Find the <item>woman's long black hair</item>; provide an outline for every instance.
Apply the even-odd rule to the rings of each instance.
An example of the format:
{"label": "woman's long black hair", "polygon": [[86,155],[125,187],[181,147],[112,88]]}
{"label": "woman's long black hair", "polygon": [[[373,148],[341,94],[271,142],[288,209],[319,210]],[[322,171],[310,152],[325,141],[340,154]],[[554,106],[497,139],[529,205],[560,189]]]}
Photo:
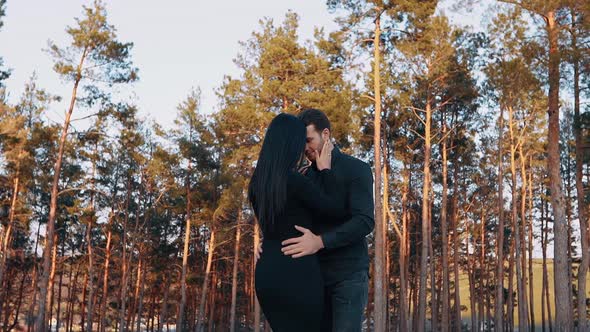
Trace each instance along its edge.
{"label": "woman's long black hair", "polygon": [[305,149],[306,139],[306,129],[304,123],[296,117],[282,112],[272,120],[266,132],[256,167],[251,178],[248,195],[263,233],[273,230],[277,218],[284,209],[287,198],[287,182],[288,172],[296,169]]}

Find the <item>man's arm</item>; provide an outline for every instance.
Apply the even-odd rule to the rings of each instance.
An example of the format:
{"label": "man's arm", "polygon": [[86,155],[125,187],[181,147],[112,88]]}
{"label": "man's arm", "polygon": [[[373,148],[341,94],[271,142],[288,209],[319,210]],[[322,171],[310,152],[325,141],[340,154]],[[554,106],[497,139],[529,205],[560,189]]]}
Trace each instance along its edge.
{"label": "man's arm", "polygon": [[360,175],[351,182],[350,189],[349,203],[351,216],[349,220],[333,229],[321,235],[324,247],[327,249],[342,247],[361,240],[374,230],[374,225],[373,179],[372,173],[369,166],[363,163],[362,167],[359,171]]}
{"label": "man's arm", "polygon": [[338,248],[361,240],[373,230],[374,226],[373,183],[372,173],[369,166],[363,163],[361,168],[358,173],[358,177],[351,182],[349,202],[351,218],[347,221],[334,229],[319,236],[314,234],[309,230],[299,226],[294,227],[304,235],[299,237],[288,239],[282,242],[283,247],[282,252],[286,255],[297,258],[313,254],[323,248]]}

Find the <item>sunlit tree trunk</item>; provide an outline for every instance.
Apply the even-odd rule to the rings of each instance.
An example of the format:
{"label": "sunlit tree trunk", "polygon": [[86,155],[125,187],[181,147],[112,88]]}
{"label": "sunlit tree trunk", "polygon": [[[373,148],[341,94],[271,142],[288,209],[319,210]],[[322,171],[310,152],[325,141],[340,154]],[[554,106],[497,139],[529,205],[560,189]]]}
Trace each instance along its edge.
{"label": "sunlit tree trunk", "polygon": [[[54,295],[55,277],[56,270],[57,266],[57,257],[58,235],[54,231],[53,240],[53,248],[51,256],[52,257],[49,277],[49,281],[47,291],[47,297],[46,302],[48,305],[45,315],[48,319],[48,328],[51,329],[50,321],[52,320],[53,304]],[[46,238],[46,242],[48,241]]]}
{"label": "sunlit tree trunk", "polygon": [[585,198],[583,178],[584,141],[580,113],[580,51],[578,47],[576,28],[577,15],[572,9],[572,38],[571,43],[573,51],[572,61],[573,59],[574,101],[574,124],[575,146],[575,164],[577,204],[580,235],[582,253],[581,260],[578,270],[578,291],[577,293],[578,303],[577,307],[580,331],[589,329],[587,322],[586,312],[587,308],[586,302],[586,283],[590,260],[587,203]]}
{"label": "sunlit tree trunk", "polygon": [[442,323],[441,327],[443,332],[448,332],[450,323],[449,318],[449,280],[450,282],[448,255],[449,255],[448,246],[447,214],[448,198],[448,169],[447,142],[446,135],[447,133],[446,118],[443,112],[442,123],[442,137],[443,137],[441,150],[442,158],[442,197],[440,218],[441,222],[442,264]]}
{"label": "sunlit tree trunk", "polygon": [[108,290],[109,270],[111,251],[112,229],[112,224],[114,216],[114,210],[111,210],[109,217],[109,221],[107,224],[107,236],[105,248],[105,258],[103,272],[102,294],[102,298],[100,312],[100,331],[104,332],[106,328],[106,313],[108,298]]}
{"label": "sunlit tree trunk", "polygon": [[176,323],[177,329],[182,329],[184,325],[184,316],[186,301],[186,281],[188,261],[188,255],[190,240],[191,224],[192,214],[190,185],[191,161],[189,158],[188,165],[188,169],[185,181],[186,208],[185,227],[182,268],[181,281],[181,296]]}
{"label": "sunlit tree trunk", "polygon": [[559,142],[560,138],[559,115],[560,53],[558,42],[559,27],[556,20],[554,11],[549,11],[545,17],[549,44],[549,65],[548,78],[549,82],[548,111],[549,116],[547,149],[548,157],[547,164],[549,176],[552,209],[554,217],[554,274],[555,308],[556,312],[555,321],[555,327],[557,331],[571,331],[573,327],[573,313],[568,309],[572,307],[568,284],[569,275],[568,244],[568,227],[565,212],[565,204],[562,187],[562,180],[560,172],[560,163]]}
{"label": "sunlit tree trunk", "polygon": [[[520,142],[516,137],[515,128],[514,111],[512,107],[508,105],[509,117],[509,121],[508,121],[510,137],[510,161],[512,185],[511,194],[512,192],[511,210],[512,224],[515,253],[516,276],[518,299],[518,313],[519,331],[528,331],[528,303],[526,297],[524,282],[524,277],[522,269],[521,248],[521,227],[518,222],[517,215],[517,185],[516,162],[516,154],[520,144]],[[521,179],[526,183],[526,177]],[[523,219],[520,224],[524,223]],[[525,197],[522,197],[523,202]]]}
{"label": "sunlit tree trunk", "polygon": [[59,147],[54,169],[53,181],[52,185],[49,212],[46,228],[46,244],[43,253],[42,273],[38,284],[40,293],[38,307],[38,313],[35,324],[35,328],[36,332],[46,332],[47,328],[46,314],[47,310],[46,306],[51,294],[48,295],[49,280],[51,272],[51,266],[53,259],[52,255],[54,244],[55,222],[57,215],[57,205],[59,181],[61,172],[64,151],[72,114],[74,109],[78,86],[82,77],[81,72],[84,61],[87,55],[87,49],[82,54],[77,70],[77,74],[72,91],[70,103],[64,122],[59,143]]}
{"label": "sunlit tree trunk", "polygon": [[452,238],[453,242],[453,256],[454,278],[454,286],[455,290],[454,295],[454,331],[461,331],[462,327],[460,291],[459,276],[459,265],[460,249],[459,236],[458,203],[459,195],[458,178],[459,168],[456,163],[454,167],[453,182],[454,187],[453,190],[453,213],[452,217],[453,225],[452,224],[453,232]]}
{"label": "sunlit tree trunk", "polygon": [[[534,303],[534,296],[533,289],[534,291],[533,266],[533,260],[532,256],[533,252],[533,240],[534,242],[532,227],[533,220],[532,217],[532,204],[533,200],[532,191],[532,171],[528,175],[526,171],[526,160],[523,156],[521,159],[521,170],[522,176],[526,179],[526,182],[523,181],[522,193],[521,196],[523,197],[521,202],[523,226],[523,234],[525,231],[524,226],[527,225],[528,257],[528,271],[529,293],[529,308],[529,322],[531,331],[535,328]],[[527,218],[526,196],[527,196],[527,187],[528,185],[529,209],[529,217]],[[532,162],[532,158],[528,159]],[[532,167],[530,163],[528,167]],[[521,150],[521,156],[523,155]]]}
{"label": "sunlit tree trunk", "polygon": [[232,281],[231,303],[230,320],[230,332],[234,332],[236,323],[237,297],[237,292],[239,255],[241,235],[241,226],[243,213],[243,209],[242,204],[240,204],[236,228],[236,234],[234,246],[234,255],[233,262]]}
{"label": "sunlit tree trunk", "polygon": [[497,204],[498,222],[498,231],[496,245],[496,254],[497,262],[496,281],[495,322],[496,329],[503,328],[504,324],[504,258],[503,254],[504,248],[504,212],[503,189],[503,137],[504,127],[503,108],[500,108],[498,135],[498,200]]}
{"label": "sunlit tree trunk", "polygon": [[[260,332],[260,316],[261,314],[260,309],[260,305],[257,298],[255,291],[254,292],[255,299],[254,308],[254,332]],[[260,242],[260,229],[257,220],[255,220],[254,225],[254,235],[253,252],[257,252]],[[253,265],[256,266],[256,260],[253,254]],[[254,274],[253,279],[254,281]]]}
{"label": "sunlit tree trunk", "polygon": [[128,288],[128,276],[129,262],[127,259],[127,228],[129,217],[129,207],[131,192],[131,180],[132,179],[128,178],[127,185],[127,192],[125,208],[125,214],[123,222],[122,236],[121,271],[120,303],[119,314],[119,326],[120,332],[126,332],[126,321],[125,317],[128,294],[127,290]]}
{"label": "sunlit tree trunk", "polygon": [[[32,279],[32,283],[33,283],[32,287],[33,291],[28,312],[28,316],[29,320],[33,319],[35,311],[35,305],[37,302],[37,283],[38,277],[37,279],[38,265],[36,261],[33,266]],[[34,248],[34,252],[37,252],[40,235],[40,230],[41,224],[39,223],[37,228],[35,244]],[[31,332],[34,325],[28,324],[27,328],[27,332]]]}
{"label": "sunlit tree trunk", "polygon": [[[4,278],[4,274],[6,267],[6,262],[9,255],[9,251],[12,233],[13,226],[15,221],[16,210],[17,204],[20,188],[20,158],[22,154],[22,150],[21,149],[16,165],[16,173],[13,181],[14,181],[12,194],[10,207],[9,210],[9,220],[5,230],[4,231],[2,239],[2,250],[0,254],[0,286],[3,285]],[[0,303],[3,303],[4,299],[0,299]],[[2,294],[0,291],[0,297]]]}
{"label": "sunlit tree trunk", "polygon": [[197,318],[197,322],[195,332],[202,332],[202,327],[204,323],[205,315],[205,303],[206,303],[208,287],[211,269],[211,265],[214,251],[215,247],[215,231],[211,230],[208,248],[208,254],[207,263],[201,290],[201,299]]}
{"label": "sunlit tree trunk", "polygon": [[384,222],[382,212],[382,182],[381,170],[382,166],[381,145],[381,117],[382,115],[380,75],[381,57],[380,44],[381,38],[381,12],[379,12],[375,19],[375,24],[373,40],[374,52],[374,56],[373,60],[374,64],[373,70],[375,111],[374,118],[374,135],[373,139],[374,151],[374,161],[375,177],[374,181],[375,205],[375,256],[373,282],[374,288],[374,328],[379,331],[384,331],[386,327],[386,309],[385,262],[385,247],[383,229]]}
{"label": "sunlit tree trunk", "polygon": [[402,199],[401,203],[402,207],[402,238],[400,239],[399,252],[400,287],[400,331],[409,331],[410,327],[409,320],[410,322],[409,307],[409,298],[407,289],[408,281],[408,261],[407,248],[409,242],[408,217],[408,202],[409,180],[409,170],[405,162],[404,163],[402,174]]}

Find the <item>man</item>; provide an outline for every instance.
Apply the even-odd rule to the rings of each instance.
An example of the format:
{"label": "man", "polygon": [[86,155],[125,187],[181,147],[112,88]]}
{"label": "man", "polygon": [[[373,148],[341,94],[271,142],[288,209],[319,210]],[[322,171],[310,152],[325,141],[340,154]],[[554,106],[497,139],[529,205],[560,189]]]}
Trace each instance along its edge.
{"label": "man", "polygon": [[[374,229],[373,179],[371,170],[369,165],[351,156],[344,154],[336,146],[332,153],[332,171],[338,182],[342,183],[342,190],[332,198],[344,201],[349,213],[349,218],[342,220],[320,220],[314,223],[314,228],[310,230],[300,227],[296,227],[304,235],[283,241],[283,253],[296,258],[317,253],[320,263],[325,285],[325,304],[322,331],[348,332],[361,331],[363,312],[368,300],[368,281],[369,261],[366,237]],[[315,109],[306,109],[297,116],[306,124],[307,132],[306,156],[313,163],[304,174],[318,183],[315,161],[325,141],[330,139],[331,133],[330,121],[322,111]]]}

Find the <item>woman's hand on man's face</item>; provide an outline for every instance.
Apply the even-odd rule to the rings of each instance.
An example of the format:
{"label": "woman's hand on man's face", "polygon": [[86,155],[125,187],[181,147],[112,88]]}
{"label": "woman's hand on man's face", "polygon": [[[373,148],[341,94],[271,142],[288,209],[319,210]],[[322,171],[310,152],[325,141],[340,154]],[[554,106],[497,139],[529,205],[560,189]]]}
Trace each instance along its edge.
{"label": "woman's hand on man's face", "polygon": [[332,142],[328,139],[326,141],[325,139],[321,152],[320,152],[316,150],[315,152],[316,156],[318,156],[316,159],[316,164],[319,171],[321,171],[325,169],[331,169],[331,157],[334,146]]}

